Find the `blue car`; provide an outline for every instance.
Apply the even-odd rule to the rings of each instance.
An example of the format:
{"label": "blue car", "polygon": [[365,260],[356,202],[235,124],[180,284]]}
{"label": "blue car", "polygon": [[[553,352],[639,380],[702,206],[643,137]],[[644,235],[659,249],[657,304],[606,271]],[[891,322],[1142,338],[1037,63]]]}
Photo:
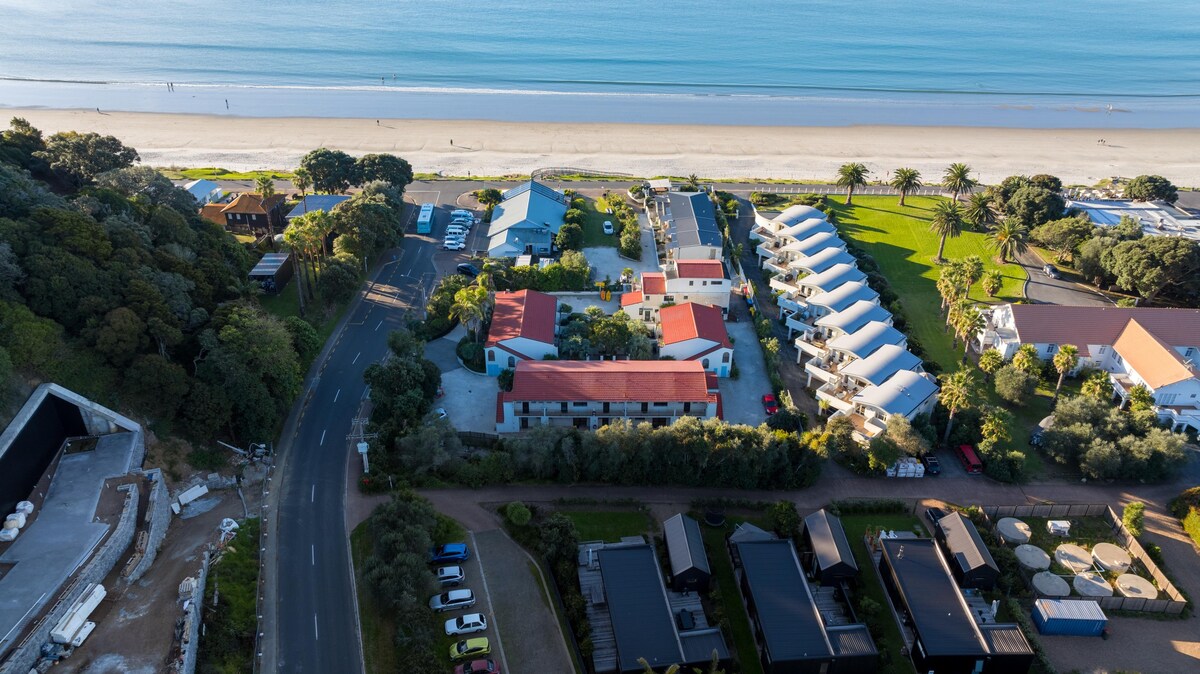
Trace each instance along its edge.
{"label": "blue car", "polygon": [[452,562],[462,562],[468,560],[470,556],[469,549],[465,543],[451,543],[435,547],[430,550],[429,563],[436,564]]}

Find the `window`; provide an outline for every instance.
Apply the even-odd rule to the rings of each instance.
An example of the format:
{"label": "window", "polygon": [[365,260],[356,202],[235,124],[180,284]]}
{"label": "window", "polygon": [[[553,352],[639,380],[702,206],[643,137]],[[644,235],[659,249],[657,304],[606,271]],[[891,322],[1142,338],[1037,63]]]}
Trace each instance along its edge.
{"label": "window", "polygon": [[685,413],[690,413],[691,411],[691,402],[684,402],[683,407],[684,414]]}
{"label": "window", "polygon": [[561,402],[560,405],[560,409],[561,413],[565,413],[568,412],[568,403],[566,402]]}
{"label": "window", "polygon": [[1196,349],[1193,347],[1188,347],[1184,353],[1185,358],[1191,358],[1195,355]]}
{"label": "window", "polygon": [[671,303],[675,302],[675,299],[673,295],[665,295],[663,298],[663,302],[666,303]]}
{"label": "window", "polygon": [[515,357],[513,356],[509,356],[508,359],[508,367],[510,368],[514,368],[515,366]]}
{"label": "window", "polygon": [[693,280],[689,280],[688,284],[690,288],[691,287],[694,287],[694,282]]}
{"label": "window", "polygon": [[488,350],[487,356],[487,360],[490,362],[494,362],[495,360],[495,351],[493,350]]}
{"label": "window", "polygon": [[653,403],[654,407],[667,407],[669,403],[665,402],[655,402]]}
{"label": "window", "polygon": [[1098,354],[1103,355],[1107,353],[1109,347],[1107,346],[1102,345],[1099,348]]}
{"label": "window", "polygon": [[572,403],[572,406],[578,408],[585,407],[589,404],[585,401],[577,401]]}
{"label": "window", "polygon": [[708,281],[706,280],[704,281],[702,281],[702,286],[706,286],[705,287],[708,285]]}
{"label": "window", "polygon": [[706,358],[702,360],[702,367],[706,370],[710,368],[710,363],[709,359]]}
{"label": "window", "polygon": [[603,402],[602,407],[602,411],[606,414],[610,413],[610,402]]}
{"label": "window", "polygon": [[1048,344],[1046,348],[1046,353],[1048,354],[1054,354],[1057,348],[1057,345],[1053,344]]}
{"label": "window", "polygon": [[530,410],[529,403],[528,401],[524,401],[523,403],[522,401],[522,413],[524,414],[528,414]]}
{"label": "window", "polygon": [[646,402],[642,402],[641,405],[641,412],[645,413],[648,412],[648,403]]}
{"label": "window", "polygon": [[722,358],[722,362],[725,363],[729,363],[731,358],[731,354],[727,351],[723,354]]}

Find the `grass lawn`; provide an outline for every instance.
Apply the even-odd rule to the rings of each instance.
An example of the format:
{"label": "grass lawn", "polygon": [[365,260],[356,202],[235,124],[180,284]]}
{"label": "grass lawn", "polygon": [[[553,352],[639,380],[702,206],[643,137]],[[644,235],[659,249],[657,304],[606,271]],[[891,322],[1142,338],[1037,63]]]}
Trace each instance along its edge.
{"label": "grass lawn", "polygon": [[731,533],[736,522],[730,521],[723,527],[711,527],[701,521],[701,530],[712,572],[716,579],[734,650],[737,654],[739,670],[742,674],[759,674],[763,672],[753,631],[747,614],[741,600],[741,596],[730,557],[725,542],[725,537]]}
{"label": "grass lawn", "polygon": [[[905,207],[899,207],[895,196],[856,196],[851,206],[844,205],[844,197],[832,197],[839,231],[874,257],[905,309],[914,335],[924,347],[930,359],[936,361],[946,372],[955,369],[962,355],[962,350],[952,348],[952,336],[946,333],[940,315],[940,297],[935,284],[940,271],[934,260],[940,240],[929,229],[933,205],[941,198],[910,196]],[[947,240],[944,254],[947,259],[957,259],[978,254],[984,261],[986,270],[1001,270],[1006,280],[997,298],[989,298],[978,284],[971,289],[969,299],[980,302],[1007,302],[1023,299],[1023,285],[1027,277],[1023,268],[1015,264],[999,265],[984,233],[964,232],[961,236]]]}
{"label": "grass lawn", "polygon": [[841,520],[860,570],[860,591],[885,608],[882,619],[884,636],[886,640],[888,664],[881,666],[879,672],[914,673],[914,669],[909,658],[901,653],[904,643],[899,629],[887,608],[888,604],[883,588],[873,568],[873,561],[862,539],[868,527],[880,527],[891,530],[912,531],[917,528],[924,534],[925,530],[917,517],[904,514],[844,515]]}
{"label": "grass lawn", "polygon": [[650,519],[644,511],[562,511],[565,515],[573,521],[578,531],[580,541],[588,541],[601,540],[607,542],[619,542],[622,537],[644,535],[650,530]]}
{"label": "grass lawn", "polygon": [[[603,222],[607,220],[613,222],[615,228],[617,224],[615,216],[605,212],[608,207],[606,201],[602,198],[595,199],[584,197],[586,204],[584,209],[585,219],[582,227],[584,238],[583,247],[607,246],[614,247],[618,246],[619,240],[615,229],[612,235],[603,234]],[[621,198],[620,193],[614,192],[614,198]]]}
{"label": "grass lawn", "polygon": [[262,176],[267,176],[275,180],[291,180],[294,176],[293,172],[268,170],[262,171],[239,172],[213,167],[207,167],[179,169],[173,167],[159,170],[162,174],[170,179],[179,180],[197,180],[201,179],[216,180],[238,180],[253,181]]}

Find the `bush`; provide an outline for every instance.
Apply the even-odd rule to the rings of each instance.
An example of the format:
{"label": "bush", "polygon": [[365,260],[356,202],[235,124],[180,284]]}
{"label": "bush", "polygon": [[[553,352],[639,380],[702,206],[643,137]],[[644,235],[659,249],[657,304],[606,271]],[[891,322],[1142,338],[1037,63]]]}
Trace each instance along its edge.
{"label": "bush", "polygon": [[1192,508],[1188,513],[1181,521],[1182,526],[1185,531],[1191,538],[1195,545],[1200,546],[1200,509]]}
{"label": "bush", "polygon": [[474,372],[481,373],[486,371],[485,358],[485,350],[482,344],[475,341],[472,336],[469,335],[462,338],[458,343],[456,347],[456,354],[466,367]]}
{"label": "bush", "polygon": [[520,527],[524,526],[528,524],[532,516],[529,508],[519,501],[515,501],[510,503],[506,506],[505,513],[508,520],[513,524]]}
{"label": "bush", "polygon": [[579,250],[582,248],[584,237],[580,224],[568,223],[562,226],[556,236],[555,243],[562,250]]}
{"label": "bush", "polygon": [[784,538],[795,536],[799,531],[801,519],[793,502],[785,500],[780,500],[771,505],[769,513],[772,529],[779,535]]}
{"label": "bush", "polygon": [[1135,501],[1125,505],[1123,512],[1123,523],[1128,531],[1136,538],[1140,538],[1143,533],[1145,507],[1143,502]]}
{"label": "bush", "polygon": [[585,214],[581,209],[573,207],[566,212],[563,217],[564,223],[568,224],[581,225],[585,222]]}
{"label": "bush", "polygon": [[498,385],[501,391],[511,391],[512,389],[514,377],[514,370],[510,368],[506,368],[499,373],[497,380]]}
{"label": "bush", "polygon": [[1037,381],[1037,377],[1010,364],[999,369],[994,376],[994,384],[997,395],[1009,402],[1018,405],[1022,404],[1028,400],[1033,391]]}

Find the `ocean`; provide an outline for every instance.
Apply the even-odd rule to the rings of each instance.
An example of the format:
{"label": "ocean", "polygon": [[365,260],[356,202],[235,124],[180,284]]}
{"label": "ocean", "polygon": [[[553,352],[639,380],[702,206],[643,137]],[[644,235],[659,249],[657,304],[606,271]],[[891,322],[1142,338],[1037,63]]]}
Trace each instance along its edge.
{"label": "ocean", "polygon": [[147,2],[143,0],[0,0],[0,105],[248,115],[799,125],[906,124],[1054,127],[1196,127],[1200,116],[1200,2],[1163,3],[1134,0],[967,2],[960,0],[764,1],[693,0],[689,2],[458,0],[296,0]]}

